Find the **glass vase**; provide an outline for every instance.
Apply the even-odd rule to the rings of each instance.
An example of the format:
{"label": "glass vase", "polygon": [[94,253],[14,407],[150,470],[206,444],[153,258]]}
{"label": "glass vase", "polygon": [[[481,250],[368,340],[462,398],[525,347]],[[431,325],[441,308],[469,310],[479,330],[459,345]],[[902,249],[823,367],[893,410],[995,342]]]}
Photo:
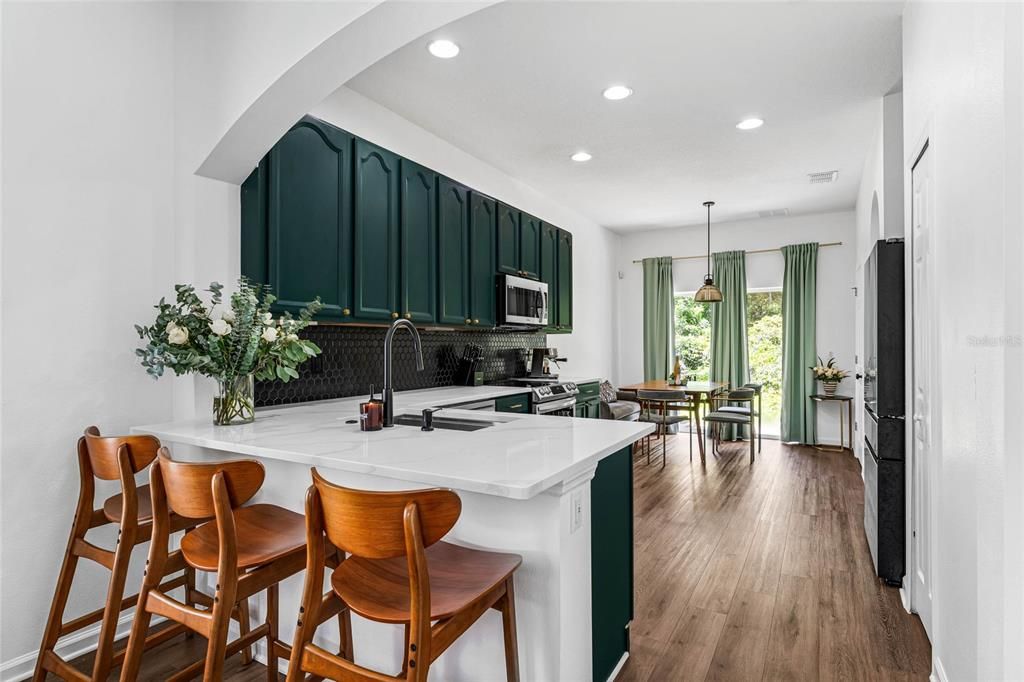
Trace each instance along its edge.
{"label": "glass vase", "polygon": [[218,392],[213,401],[213,420],[215,425],[228,425],[245,424],[253,422],[255,417],[254,408],[254,379],[252,374],[217,379],[218,387]]}

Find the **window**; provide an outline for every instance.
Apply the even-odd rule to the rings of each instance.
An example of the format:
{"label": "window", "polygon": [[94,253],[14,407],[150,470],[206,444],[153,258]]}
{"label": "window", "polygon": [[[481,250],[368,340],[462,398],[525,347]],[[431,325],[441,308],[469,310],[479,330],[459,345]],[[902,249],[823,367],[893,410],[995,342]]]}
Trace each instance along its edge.
{"label": "window", "polygon": [[[750,380],[762,384],[762,428],[765,435],[779,435],[781,400],[781,348],[782,338],[781,289],[747,291],[747,333]],[[675,352],[689,377],[696,380],[708,380],[710,365],[710,306],[694,302],[692,293],[682,293],[675,296]]]}

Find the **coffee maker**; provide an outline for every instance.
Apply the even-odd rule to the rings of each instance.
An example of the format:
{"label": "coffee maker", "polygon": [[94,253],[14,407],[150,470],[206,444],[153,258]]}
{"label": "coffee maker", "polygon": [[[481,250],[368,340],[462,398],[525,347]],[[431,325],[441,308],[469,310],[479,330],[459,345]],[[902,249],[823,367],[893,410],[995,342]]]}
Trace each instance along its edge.
{"label": "coffee maker", "polygon": [[557,373],[551,373],[548,366],[550,362],[558,363],[567,361],[565,357],[559,357],[557,348],[546,347],[532,349],[531,369],[527,377],[535,379],[557,379]]}

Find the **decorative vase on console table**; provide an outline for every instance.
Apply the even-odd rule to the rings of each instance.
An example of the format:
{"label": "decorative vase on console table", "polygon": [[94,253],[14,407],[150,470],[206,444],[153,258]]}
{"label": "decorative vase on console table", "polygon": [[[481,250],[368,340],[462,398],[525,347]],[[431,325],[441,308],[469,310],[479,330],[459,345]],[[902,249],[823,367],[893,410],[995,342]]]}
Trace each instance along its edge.
{"label": "decorative vase on console table", "polygon": [[299,376],[297,366],[322,352],[312,341],[299,338],[299,332],[312,323],[312,318],[322,306],[318,298],[301,310],[296,320],[288,313],[275,319],[270,309],[276,298],[266,287],[251,284],[243,277],[225,305],[222,285],[214,281],[207,290],[211,294],[209,305],[197,295],[192,285],[175,285],[176,298],[173,304],[163,299],[155,306],[159,313],[151,327],[136,326],[136,331],[148,345],[135,351],[148,374],[157,379],[168,367],[177,375],[196,373],[216,379],[219,390],[213,400],[213,420],[216,425],[250,424],[255,418],[254,379],[286,382]]}
{"label": "decorative vase on console table", "polygon": [[814,377],[821,382],[825,396],[835,396],[839,384],[848,374],[848,372],[837,367],[836,362],[834,357],[830,357],[827,362],[823,362],[819,355],[816,366],[810,367]]}

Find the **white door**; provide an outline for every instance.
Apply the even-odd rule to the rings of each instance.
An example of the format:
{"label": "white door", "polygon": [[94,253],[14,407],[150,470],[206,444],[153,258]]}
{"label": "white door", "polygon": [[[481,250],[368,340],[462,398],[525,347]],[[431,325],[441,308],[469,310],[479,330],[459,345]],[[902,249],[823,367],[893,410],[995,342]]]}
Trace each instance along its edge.
{"label": "white door", "polygon": [[911,240],[912,278],[912,423],[912,445],[910,551],[911,609],[919,614],[926,631],[931,639],[933,574],[932,545],[933,531],[931,509],[932,486],[931,479],[933,432],[935,396],[934,373],[934,275],[932,245],[933,215],[931,154],[926,146],[912,169]]}

